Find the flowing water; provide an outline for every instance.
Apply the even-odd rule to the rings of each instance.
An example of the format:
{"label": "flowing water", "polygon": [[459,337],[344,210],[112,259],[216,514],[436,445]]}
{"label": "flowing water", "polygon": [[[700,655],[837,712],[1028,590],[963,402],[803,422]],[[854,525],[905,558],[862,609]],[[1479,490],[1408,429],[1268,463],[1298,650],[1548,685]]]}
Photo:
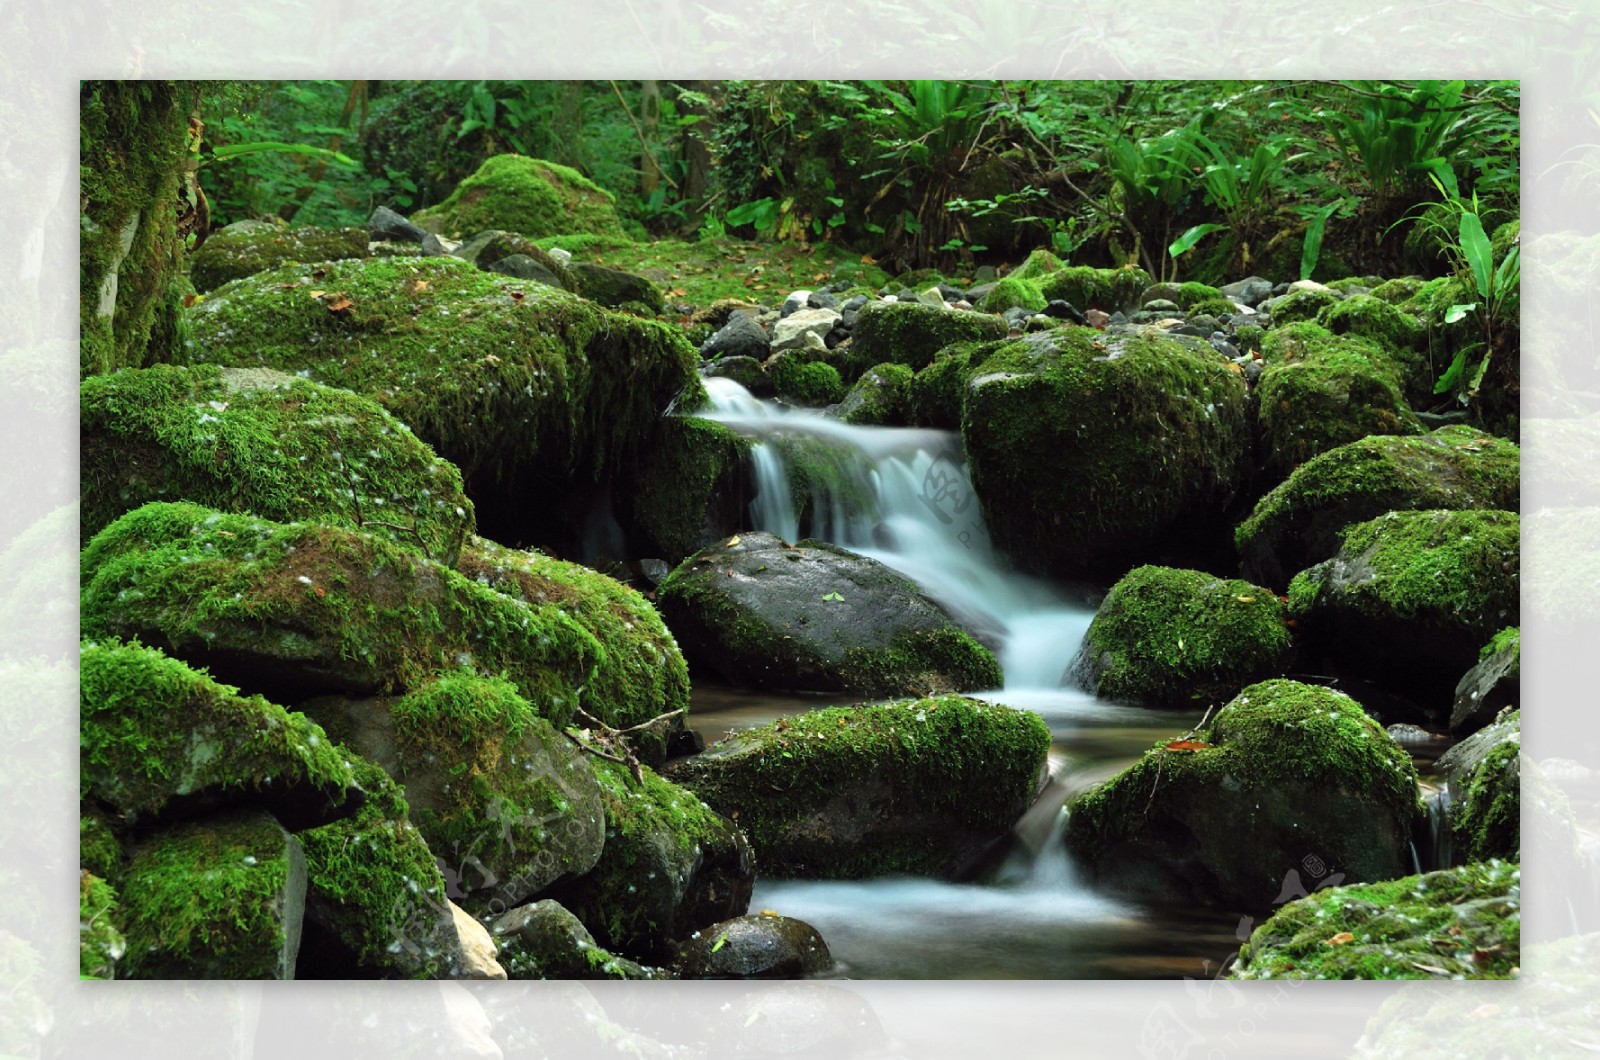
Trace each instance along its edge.
{"label": "flowing water", "polygon": [[[1038,713],[1052,730],[1051,783],[981,882],[961,883],[903,877],[853,881],[758,880],[751,908],[768,908],[813,924],[828,942],[843,975],[858,978],[1204,978],[1215,975],[1253,924],[1237,913],[1165,909],[1112,900],[1084,885],[1061,841],[1065,800],[1134,762],[1155,740],[1175,737],[1200,721],[1200,712],[1154,711],[1104,702],[1070,685],[1065,675],[1093,615],[1093,593],[1085,587],[1055,585],[1018,573],[994,550],[983,523],[957,434],[937,430],[851,426],[812,411],[758,400],[731,379],[706,379],[713,410],[701,414],[752,437],[756,492],[749,506],[749,529],[769,531],[790,542],[813,536],[877,560],[906,575],[998,654],[1005,685],[978,697]],[[838,697],[783,696],[698,684],[690,715],[707,739],[836,702]],[[797,457],[828,472],[808,477],[794,465]],[[802,499],[790,487],[797,476],[810,487]]]}

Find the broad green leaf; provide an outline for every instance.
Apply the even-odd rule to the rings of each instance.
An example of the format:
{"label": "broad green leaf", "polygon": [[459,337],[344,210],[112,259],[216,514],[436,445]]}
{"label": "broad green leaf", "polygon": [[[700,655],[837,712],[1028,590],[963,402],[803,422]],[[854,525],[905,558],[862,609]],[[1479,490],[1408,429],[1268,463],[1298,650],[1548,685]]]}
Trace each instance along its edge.
{"label": "broad green leaf", "polygon": [[1461,215],[1459,227],[1461,250],[1471,268],[1479,295],[1485,298],[1489,296],[1494,273],[1491,242],[1476,214],[1465,212]]}
{"label": "broad green leaf", "polygon": [[1214,232],[1227,230],[1228,226],[1214,223],[1206,223],[1192,227],[1185,232],[1168,247],[1169,257],[1176,258],[1191,249],[1205,236]]}
{"label": "broad green leaf", "polygon": [[1458,322],[1465,317],[1467,313],[1474,310],[1478,307],[1478,303],[1452,304],[1447,310],[1444,316],[1444,323],[1451,324]]}
{"label": "broad green leaf", "polygon": [[309,145],[268,141],[245,144],[225,145],[214,149],[211,153],[211,158],[218,161],[252,154],[268,152],[314,155],[330,158],[342,165],[353,167],[357,165],[354,159],[339,152]]}
{"label": "broad green leaf", "polygon": [[1327,207],[1320,211],[1312,218],[1305,235],[1302,252],[1300,279],[1309,279],[1314,271],[1319,257],[1327,220],[1336,208],[1336,204]]}

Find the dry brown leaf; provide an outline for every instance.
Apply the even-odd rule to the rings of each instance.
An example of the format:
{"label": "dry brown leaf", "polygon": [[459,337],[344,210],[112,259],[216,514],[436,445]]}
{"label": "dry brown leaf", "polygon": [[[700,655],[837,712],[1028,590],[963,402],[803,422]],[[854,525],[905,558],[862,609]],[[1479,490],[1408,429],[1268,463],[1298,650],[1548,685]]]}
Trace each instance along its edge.
{"label": "dry brown leaf", "polygon": [[1210,748],[1212,745],[1202,741],[1190,740],[1178,740],[1167,743],[1165,749],[1169,751],[1192,752]]}
{"label": "dry brown leaf", "polygon": [[333,302],[329,304],[327,308],[332,312],[337,313],[342,313],[351,309],[354,303],[349,298],[341,296]]}
{"label": "dry brown leaf", "polygon": [[1341,932],[1326,940],[1327,944],[1336,946],[1347,944],[1355,940],[1352,932]]}

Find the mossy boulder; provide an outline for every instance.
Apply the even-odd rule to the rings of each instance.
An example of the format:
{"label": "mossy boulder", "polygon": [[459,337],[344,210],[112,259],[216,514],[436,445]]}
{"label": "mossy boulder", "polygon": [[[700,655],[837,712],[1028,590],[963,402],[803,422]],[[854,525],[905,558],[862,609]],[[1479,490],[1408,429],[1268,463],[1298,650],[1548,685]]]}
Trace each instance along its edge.
{"label": "mossy boulder", "polygon": [[1271,477],[1279,479],[1319,453],[1373,435],[1413,435],[1425,431],[1403,395],[1400,372],[1380,348],[1366,340],[1333,336],[1314,324],[1301,326],[1287,336],[1269,333],[1263,348],[1267,366],[1259,377],[1255,393],[1262,460]]}
{"label": "mossy boulder", "polygon": [[1029,807],[1040,785],[1050,740],[1047,726],[1033,713],[955,696],[812,711],[740,733],[669,767],[669,776],[739,823],[755,846],[763,874],[781,877],[854,878],[901,873],[951,878],[972,864],[986,848],[1005,835]]}
{"label": "mossy boulder", "polygon": [[1312,855],[1353,883],[1392,879],[1407,871],[1412,827],[1421,813],[1416,773],[1406,752],[1353,699],[1330,689],[1279,679],[1252,685],[1185,737],[1155,745],[1140,761],[1069,804],[1066,846],[1098,886],[1121,895],[1151,901],[1253,910],[1269,909],[1293,870]]}
{"label": "mossy boulder", "polygon": [[267,813],[242,811],[205,818],[153,834],[136,849],[120,890],[128,948],[119,972],[129,978],[172,979],[293,979],[299,949],[307,879],[301,844]]}
{"label": "mossy boulder", "polygon": [[[1436,767],[1445,778],[1448,796],[1446,818],[1456,859],[1469,862],[1497,858],[1520,862],[1522,790],[1520,710],[1505,710],[1489,725],[1458,744],[1438,760]],[[1549,785],[1541,776],[1528,778],[1541,788]]]}
{"label": "mossy boulder", "polygon": [[599,791],[586,757],[537,713],[510,681],[462,670],[445,674],[397,698],[362,700],[319,698],[304,704],[336,737],[389,772],[403,787],[411,818],[449,878],[452,898],[470,913],[499,912],[529,898],[559,878],[578,875],[594,867],[603,841]]}
{"label": "mossy boulder", "polygon": [[889,362],[907,365],[915,371],[929,365],[937,351],[955,342],[1003,339],[1009,331],[1004,321],[995,316],[910,302],[890,302],[872,301],[861,308],[852,330],[852,352],[860,364],[867,365]]}
{"label": "mossy boulder", "polygon": [[1267,314],[1275,327],[1297,322],[1315,320],[1322,311],[1340,301],[1339,294],[1324,285],[1309,281],[1298,281],[1283,295],[1268,299],[1257,308]]}
{"label": "mossy boulder", "polygon": [[307,865],[306,915],[299,966],[301,978],[387,978],[432,979],[453,977],[460,963],[461,947],[447,895],[447,887],[433,853],[413,821],[401,787],[381,767],[352,754],[352,767],[367,799],[358,812],[347,819],[298,832]]}
{"label": "mossy boulder", "polygon": [[81,534],[84,541],[125,512],[154,500],[183,500],[280,521],[310,519],[364,530],[450,563],[474,527],[474,507],[463,491],[461,474],[380,405],[368,398],[270,369],[162,366],[90,378],[82,384],[80,422]]}
{"label": "mossy boulder", "polygon": [[1095,308],[1108,312],[1137,310],[1142,294],[1153,283],[1150,275],[1141,268],[1130,266],[1113,269],[1104,269],[1085,266],[1066,266],[1035,280],[1040,293],[1048,301],[1062,299],[1081,310]]}
{"label": "mossy boulder", "polygon": [[[629,472],[626,489],[620,490],[618,518],[627,527],[636,554],[661,558],[673,566],[693,552],[727,536],[742,523],[748,496],[745,465],[752,446],[751,440],[723,424],[692,416],[664,417],[656,439]],[[760,377],[760,367],[752,359],[748,359]]]}
{"label": "mossy boulder", "polygon": [[526,606],[558,608],[594,637],[603,651],[582,690],[583,709],[619,728],[628,728],[677,711],[679,715],[632,734],[636,749],[650,761],[664,760],[664,740],[682,727],[689,705],[689,676],[677,643],[653,606],[635,589],[580,564],[558,560],[538,552],[509,549],[477,537],[463,551],[455,569],[481,585],[485,585]]}
{"label": "mossy boulder", "polygon": [[1013,308],[1022,308],[1037,312],[1045,309],[1046,301],[1036,285],[1026,279],[1018,278],[1013,275],[1000,279],[978,302],[975,308],[980,312],[997,314]]}
{"label": "mossy boulder", "polygon": [[484,476],[484,492],[508,492],[520,481],[589,483],[637,455],[653,436],[659,416],[681,392],[700,393],[695,352],[676,328],[607,311],[589,301],[545,285],[486,273],[459,259],[440,257],[333,262],[320,267],[288,266],[227,285],[189,311],[189,362],[279,369],[374,398],[469,477]]}
{"label": "mossy boulder", "polygon": [[682,979],[803,979],[826,973],[834,967],[833,958],[825,942],[815,928],[802,921],[765,911],[715,924],[695,934],[682,949],[673,969]]}
{"label": "mossy boulder", "polygon": [[242,227],[231,225],[210,236],[202,246],[189,257],[189,275],[196,291],[205,294],[232,280],[248,276],[292,262],[309,264],[335,260],[367,257],[370,232],[364,227],[326,229],[309,226],[294,227],[255,224]]}
{"label": "mossy boulder", "polygon": [[1321,888],[1282,907],[1253,932],[1229,973],[1233,979],[1516,979],[1520,963],[1520,866],[1513,862],[1491,861],[1380,882]]}
{"label": "mossy boulder", "polygon": [[104,880],[83,868],[80,872],[80,978],[101,979],[115,979],[117,963],[126,952],[126,939],[118,925],[121,918],[115,889]]}
{"label": "mossy boulder", "polygon": [[1040,248],[1032,251],[1022,264],[1007,274],[1008,278],[1036,283],[1044,277],[1060,270],[1064,263],[1050,250]]}
{"label": "mossy boulder", "polygon": [[1374,294],[1358,294],[1325,307],[1316,317],[1317,323],[1335,335],[1350,335],[1373,341],[1401,368],[1405,393],[1410,401],[1425,402],[1433,400],[1434,371],[1429,364],[1426,346],[1427,333],[1421,323],[1389,301]]}
{"label": "mossy boulder", "polygon": [[683,562],[661,586],[658,604],[689,659],[747,687],[842,692],[878,697],[999,687],[1002,677],[996,659],[905,578],[878,562],[819,541],[805,541],[793,547],[769,533],[752,532],[703,550]]}
{"label": "mossy boulder", "polygon": [[816,407],[835,404],[845,396],[845,387],[838,369],[832,364],[819,360],[808,360],[793,351],[774,356],[766,365],[766,372],[775,393],[780,398],[798,405]]}
{"label": "mossy boulder", "polygon": [[108,642],[83,644],[80,656],[80,799],[104,807],[125,824],[243,804],[266,808],[296,827],[345,817],[357,810],[364,798],[344,753],[304,714],[289,712],[259,696],[243,697],[235,689],[151,648]]}
{"label": "mossy boulder", "polygon": [[554,900],[540,900],[509,910],[490,921],[487,925],[499,951],[498,959],[511,980],[540,979],[581,980],[634,980],[661,978],[660,971],[612,954],[598,945],[588,930],[571,912]]}
{"label": "mossy boulder", "polygon": [[626,766],[597,759],[594,772],[600,781],[607,833],[600,861],[590,873],[555,887],[546,895],[559,901],[586,925],[603,948],[646,963],[666,963],[675,954],[676,944],[698,929],[746,912],[754,884],[755,864],[751,849],[741,830],[691,793],[642,766],[637,779]]}
{"label": "mossy boulder", "polygon": [[940,350],[929,364],[916,373],[908,389],[908,425],[955,431],[960,429],[966,388],[974,365],[983,362],[997,346],[996,342],[957,342]]}
{"label": "mossy boulder", "polygon": [[94,875],[114,885],[120,879],[126,859],[121,843],[104,812],[89,806],[80,806],[79,866]]}
{"label": "mossy boulder", "polygon": [[463,180],[443,202],[413,214],[413,220],[420,224],[435,219],[447,233],[466,234],[492,229],[514,232],[533,239],[572,234],[588,234],[621,238],[624,234],[612,195],[568,166],[514,154],[502,154],[486,159],[473,175]]}
{"label": "mossy boulder", "polygon": [[519,256],[531,259],[532,264],[545,274],[531,277],[545,283],[571,291],[577,291],[575,280],[566,266],[532,240],[515,232],[490,230],[478,233],[455,251],[454,255],[475,264],[482,269],[490,269],[505,259]]}
{"label": "mossy boulder", "polygon": [[1146,565],[1132,570],[1115,584],[1094,616],[1070,673],[1100,697],[1158,707],[1194,707],[1228,700],[1246,685],[1284,672],[1293,645],[1283,602],[1270,590],[1236,579],[1222,579],[1203,572]]}
{"label": "mossy boulder", "polygon": [[599,305],[614,309],[634,304],[643,305],[651,314],[663,311],[664,303],[661,293],[649,280],[631,273],[586,262],[576,262],[568,267],[572,290]]}
{"label": "mossy boulder", "polygon": [[1063,577],[1125,572],[1131,559],[1180,525],[1191,535],[1197,522],[1218,515],[1239,489],[1250,447],[1245,380],[1215,354],[1193,352],[1170,340],[1145,333],[1107,338],[1091,328],[1069,327],[998,345],[973,369],[965,391],[962,433],[986,523],[996,544],[1024,569]]}
{"label": "mossy boulder", "polygon": [[871,368],[858,379],[840,403],[835,414],[844,422],[855,425],[898,426],[906,424],[911,387],[914,374],[911,368],[903,364],[885,363]]}
{"label": "mossy boulder", "polygon": [[1478,662],[1457,683],[1449,724],[1450,732],[1458,737],[1466,736],[1488,725],[1504,708],[1520,705],[1520,628],[1509,627],[1500,631],[1481,649]]}
{"label": "mossy boulder", "polygon": [[1294,574],[1337,553],[1342,529],[1393,510],[1488,508],[1515,511],[1520,505],[1520,451],[1518,445],[1463,425],[1450,425],[1419,436],[1372,436],[1329,449],[1306,461],[1257,502],[1251,514],[1235,530],[1235,542],[1243,561],[1244,577],[1282,589]]}
{"label": "mossy boulder", "polygon": [[1390,683],[1419,697],[1424,710],[1447,713],[1458,678],[1477,661],[1480,647],[1499,630],[1519,621],[1519,518],[1515,513],[1487,510],[1393,512],[1347,528],[1337,555],[1295,576],[1288,591],[1290,613],[1299,621],[1306,643],[1363,676]]}
{"label": "mossy boulder", "polygon": [[572,719],[573,706],[604,651],[593,637],[555,604],[525,605],[447,568],[369,535],[313,523],[279,524],[244,515],[223,514],[197,505],[155,503],[126,514],[97,535],[82,553],[82,626],[86,637],[138,638],[244,688],[292,703],[317,694],[365,695],[404,692],[444,670],[464,666],[509,678],[542,715],[560,727]]}

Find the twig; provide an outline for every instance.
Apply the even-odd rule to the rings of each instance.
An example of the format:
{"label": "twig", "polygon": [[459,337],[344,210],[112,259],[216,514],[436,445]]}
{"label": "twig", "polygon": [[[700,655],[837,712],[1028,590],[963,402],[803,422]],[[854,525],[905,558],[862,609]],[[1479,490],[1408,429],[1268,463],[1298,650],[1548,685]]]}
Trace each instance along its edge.
{"label": "twig", "polygon": [[414,537],[425,558],[432,561],[431,553],[421,532],[413,525],[409,527],[382,521],[369,521],[364,518],[354,477],[338,446],[338,440],[329,435],[333,445],[331,452],[338,462],[350,492],[356,523],[359,528],[365,529],[369,526],[388,528]]}
{"label": "twig", "polygon": [[[616,81],[608,81],[634,130],[646,157],[653,160],[655,155],[646,139],[643,131],[626,102]],[[671,178],[658,163],[655,167],[658,176],[672,187],[675,192],[680,190],[678,183]]]}

